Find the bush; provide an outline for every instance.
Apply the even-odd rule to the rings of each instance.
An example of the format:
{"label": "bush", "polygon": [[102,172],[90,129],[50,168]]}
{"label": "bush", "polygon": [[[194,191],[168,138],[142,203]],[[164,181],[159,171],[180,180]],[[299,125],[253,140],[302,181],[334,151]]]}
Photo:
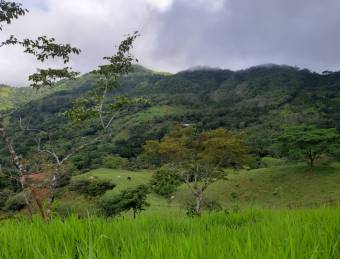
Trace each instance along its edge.
{"label": "bush", "polygon": [[287,162],[285,160],[271,157],[263,157],[261,160],[261,167],[266,168],[278,166],[282,166],[286,164]]}
{"label": "bush", "polygon": [[223,210],[223,209],[222,205],[218,202],[214,200],[210,200],[212,201],[207,201],[204,203],[204,207],[207,211],[212,212],[218,212]]}
{"label": "bush", "polygon": [[7,177],[0,171],[0,189],[8,187],[10,183],[9,182]]}
{"label": "bush", "polygon": [[172,194],[176,191],[177,187],[181,184],[181,180],[178,171],[170,166],[163,166],[155,172],[150,183],[151,185],[152,190],[156,193],[167,198],[170,198]]}
{"label": "bush", "polygon": [[127,189],[123,191],[118,195],[103,197],[100,203],[100,207],[106,216],[109,217],[121,214],[122,212],[126,212],[132,209],[135,218],[136,214],[144,210],[149,205],[146,201],[147,196],[149,193],[149,187],[145,185],[141,185],[135,188]]}
{"label": "bush", "polygon": [[193,202],[188,202],[185,204],[186,214],[189,217],[194,217],[198,216],[196,209],[196,204]]}
{"label": "bush", "polygon": [[6,202],[9,198],[11,194],[11,191],[6,189],[5,190],[1,190],[0,193],[0,208],[3,208],[4,207]]}
{"label": "bush", "polygon": [[71,176],[69,173],[62,173],[57,175],[57,186],[55,187],[59,188],[64,187],[70,184]]}
{"label": "bush", "polygon": [[127,169],[129,165],[129,163],[128,159],[120,157],[121,156],[114,156],[110,155],[105,157],[103,162],[105,167],[111,169]]}
{"label": "bush", "polygon": [[117,185],[105,179],[98,179],[97,177],[91,176],[92,177],[84,178],[80,178],[72,180],[69,186],[69,189],[83,195],[88,196],[94,197],[99,196],[103,194],[108,190],[114,189],[113,188]]}
{"label": "bush", "polygon": [[[203,203],[203,208],[209,212],[219,212],[223,210],[223,208],[221,204],[217,201],[213,200],[204,200]],[[186,215],[189,217],[195,217],[200,215],[198,213],[197,215],[196,206],[196,202],[192,200],[188,200],[185,204],[184,207],[186,211]]]}
{"label": "bush", "polygon": [[10,197],[9,197],[5,204],[5,205],[4,209],[7,211],[18,211],[22,209],[26,206],[25,197],[23,192],[22,192]]}

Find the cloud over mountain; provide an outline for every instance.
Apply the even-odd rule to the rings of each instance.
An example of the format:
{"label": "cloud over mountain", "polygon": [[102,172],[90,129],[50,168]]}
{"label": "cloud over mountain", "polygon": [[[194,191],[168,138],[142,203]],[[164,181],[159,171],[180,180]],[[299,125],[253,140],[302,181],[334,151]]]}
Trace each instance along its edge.
{"label": "cloud over mountain", "polygon": [[[72,43],[83,50],[82,55],[73,59],[72,64],[77,71],[86,72],[101,64],[101,57],[109,55],[114,52],[114,45],[118,44],[125,34],[139,30],[142,35],[136,44],[135,52],[143,65],[159,70],[177,71],[190,67],[201,65],[234,69],[239,69],[263,63],[274,63],[296,65],[319,71],[327,69],[332,70],[340,70],[340,53],[338,49],[340,38],[338,31],[340,23],[340,2],[336,0],[308,0],[208,0],[79,0],[25,0],[20,1],[31,10],[27,16],[17,21],[0,33],[0,41],[12,33],[22,37],[33,37],[43,34],[54,36],[60,41]],[[19,85],[25,84],[27,75],[40,66],[33,58],[22,53],[19,48],[6,48],[0,49],[0,82]]]}

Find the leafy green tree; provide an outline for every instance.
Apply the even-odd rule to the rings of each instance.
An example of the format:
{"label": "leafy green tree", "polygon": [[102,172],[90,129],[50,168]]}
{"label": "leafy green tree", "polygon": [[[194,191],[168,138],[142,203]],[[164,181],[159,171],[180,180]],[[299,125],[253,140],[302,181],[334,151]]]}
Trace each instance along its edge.
{"label": "leafy green tree", "polygon": [[151,166],[155,166],[157,167],[169,163],[178,163],[182,161],[189,160],[193,159],[195,155],[195,149],[193,143],[195,137],[196,131],[193,127],[186,128],[182,128],[177,125],[167,136],[163,137],[161,141],[147,141],[143,147],[143,153],[140,157],[144,160]]}
{"label": "leafy green tree", "polygon": [[185,128],[177,127],[160,141],[149,141],[145,144],[142,159],[146,160],[155,165],[169,164],[175,170],[164,170],[162,177],[164,179],[173,177],[172,173],[177,172],[179,179],[188,186],[196,201],[195,211],[197,216],[201,214],[203,205],[203,195],[209,185],[220,179],[224,179],[226,175],[224,169],[231,167],[237,168],[241,166],[246,162],[247,156],[247,150],[242,134],[233,133],[221,128],[200,133],[194,127]]}
{"label": "leafy green tree", "polygon": [[178,171],[174,167],[169,165],[165,165],[158,169],[153,175],[150,184],[153,191],[158,194],[170,200],[170,199],[172,195],[176,191],[178,186],[182,183],[181,178]]}
{"label": "leafy green tree", "polygon": [[101,200],[100,205],[105,215],[105,216],[109,217],[121,214],[122,212],[126,212],[132,210],[135,219],[137,213],[139,213],[145,209],[150,204],[146,200],[147,196],[150,192],[148,186],[144,185],[141,185],[137,187],[124,190],[119,194],[115,195],[111,197],[109,196],[105,197]]}
{"label": "leafy green tree", "polygon": [[319,159],[321,155],[327,154],[331,154],[339,147],[340,141],[340,134],[334,128],[324,129],[318,128],[313,125],[302,125],[300,126],[290,127],[285,129],[283,133],[278,139],[280,145],[280,149],[283,154],[290,158],[305,159],[307,160],[311,168],[313,168],[317,159]]}

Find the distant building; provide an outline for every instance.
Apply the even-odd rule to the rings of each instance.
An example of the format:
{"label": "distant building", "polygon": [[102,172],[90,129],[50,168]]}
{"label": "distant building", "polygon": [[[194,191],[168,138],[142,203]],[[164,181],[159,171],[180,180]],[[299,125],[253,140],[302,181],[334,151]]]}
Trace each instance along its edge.
{"label": "distant building", "polygon": [[186,128],[192,126],[192,124],[187,123],[183,123],[180,125],[184,128]]}

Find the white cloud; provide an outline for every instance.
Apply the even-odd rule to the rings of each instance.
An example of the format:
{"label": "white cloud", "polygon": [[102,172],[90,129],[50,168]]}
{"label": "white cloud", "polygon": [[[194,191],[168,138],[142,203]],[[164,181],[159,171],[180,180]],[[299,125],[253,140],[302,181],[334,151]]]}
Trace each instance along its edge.
{"label": "white cloud", "polygon": [[174,0],[146,0],[146,1],[151,7],[156,9],[156,10],[164,12],[170,9],[174,2]]}
{"label": "white cloud", "polygon": [[[174,72],[191,66],[200,65],[220,66],[226,68],[237,69],[260,63],[276,62],[308,67],[315,70],[330,69],[339,69],[340,52],[338,52],[340,37],[338,33],[340,0],[329,0],[327,6],[318,0],[310,0],[307,5],[303,1],[289,0],[168,0],[18,0],[30,9],[30,13],[9,26],[5,26],[5,30],[0,33],[0,41],[12,34],[22,37],[34,38],[39,35],[54,36],[58,41],[70,43],[82,49],[81,56],[72,58],[72,66],[78,71],[87,72],[93,69],[102,62],[102,57],[114,53],[114,45],[118,45],[124,35],[139,30],[142,35],[135,44],[135,53],[142,64],[154,69]],[[41,66],[31,56],[23,54],[19,48],[0,48],[0,83],[20,85],[27,84],[27,76]],[[49,65],[55,65],[52,61]]]}

